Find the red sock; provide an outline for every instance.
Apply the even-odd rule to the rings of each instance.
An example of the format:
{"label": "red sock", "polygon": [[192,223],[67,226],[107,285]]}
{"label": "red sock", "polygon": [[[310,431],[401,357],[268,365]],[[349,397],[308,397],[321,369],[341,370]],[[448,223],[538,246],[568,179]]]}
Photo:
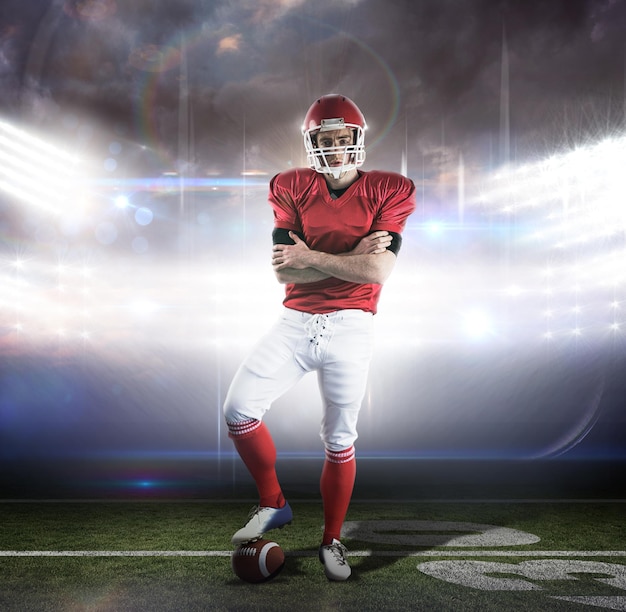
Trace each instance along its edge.
{"label": "red sock", "polygon": [[321,476],[320,487],[324,510],[324,532],[322,545],[330,545],[333,539],[339,540],[342,526],[350,503],[356,475],[356,463],[354,446],[342,451],[336,452],[326,450],[326,457]]}
{"label": "red sock", "polygon": [[235,448],[255,481],[260,498],[259,505],[263,507],[271,507],[280,508],[286,503],[276,474],[275,467],[277,453],[269,430],[262,421],[250,420],[236,423],[228,423],[229,429],[229,436],[234,442]]}

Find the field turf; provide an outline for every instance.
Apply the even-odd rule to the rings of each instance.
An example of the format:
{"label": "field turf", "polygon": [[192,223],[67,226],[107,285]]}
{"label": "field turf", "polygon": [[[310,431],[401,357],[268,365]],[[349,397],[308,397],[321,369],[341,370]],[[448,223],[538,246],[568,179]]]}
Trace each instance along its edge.
{"label": "field turf", "polygon": [[[244,522],[251,504],[237,501],[0,501],[0,611],[233,610],[356,610],[626,610],[626,537],[624,533],[625,502],[621,501],[410,501],[389,503],[354,501],[347,516],[352,532],[345,540],[354,576],[345,583],[328,583],[317,557],[322,521],[321,505],[316,500],[293,500],[294,523],[267,536],[282,545],[287,557],[284,570],[271,582],[252,586],[235,577],[230,567],[230,534]],[[478,540],[462,540],[469,536],[478,536]]]}

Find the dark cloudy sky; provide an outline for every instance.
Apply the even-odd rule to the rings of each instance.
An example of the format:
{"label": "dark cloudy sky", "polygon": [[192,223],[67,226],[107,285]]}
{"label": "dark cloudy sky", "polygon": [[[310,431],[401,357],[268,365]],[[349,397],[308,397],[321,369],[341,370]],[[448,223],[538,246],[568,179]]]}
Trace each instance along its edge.
{"label": "dark cloudy sky", "polygon": [[233,173],[244,167],[273,172],[302,161],[299,125],[308,105],[319,95],[336,91],[352,97],[362,108],[369,122],[370,166],[399,170],[405,150],[408,169],[432,176],[446,173],[446,163],[462,152],[468,165],[492,164],[508,154],[518,158],[609,133],[623,124],[626,2],[617,0],[321,0],[313,3],[300,0],[133,0],[4,0],[0,6],[0,113],[47,129],[64,130],[65,142],[107,133],[150,147],[155,159],[138,159],[136,172],[181,166],[200,177],[212,172]]}

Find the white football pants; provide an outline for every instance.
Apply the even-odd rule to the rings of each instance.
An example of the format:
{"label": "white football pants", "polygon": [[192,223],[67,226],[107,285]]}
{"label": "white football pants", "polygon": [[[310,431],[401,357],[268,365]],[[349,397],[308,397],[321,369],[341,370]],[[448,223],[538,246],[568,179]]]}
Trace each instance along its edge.
{"label": "white football pants", "polygon": [[224,404],[224,414],[228,423],[252,419],[261,420],[273,402],[297,383],[307,372],[316,371],[323,402],[323,412],[320,436],[326,448],[331,451],[340,451],[353,445],[357,437],[356,429],[359,412],[365,392],[373,342],[373,314],[359,310],[342,310],[324,314],[312,314],[284,308],[282,315],[269,332],[256,345],[235,374]]}

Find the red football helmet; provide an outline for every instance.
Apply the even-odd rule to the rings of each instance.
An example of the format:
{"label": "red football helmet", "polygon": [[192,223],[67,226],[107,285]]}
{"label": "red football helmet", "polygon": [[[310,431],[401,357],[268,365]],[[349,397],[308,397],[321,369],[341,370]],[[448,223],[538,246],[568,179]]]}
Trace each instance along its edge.
{"label": "red football helmet", "polygon": [[[307,158],[310,167],[318,172],[332,174],[334,178],[338,178],[347,171],[361,166],[365,159],[364,134],[366,124],[364,116],[353,101],[343,95],[330,94],[321,97],[312,104],[305,117],[302,129]],[[348,146],[318,147],[317,138],[320,133],[337,130],[351,128],[353,135],[353,144]],[[343,153],[343,164],[339,166],[330,166],[327,160],[326,155],[335,155]]]}

